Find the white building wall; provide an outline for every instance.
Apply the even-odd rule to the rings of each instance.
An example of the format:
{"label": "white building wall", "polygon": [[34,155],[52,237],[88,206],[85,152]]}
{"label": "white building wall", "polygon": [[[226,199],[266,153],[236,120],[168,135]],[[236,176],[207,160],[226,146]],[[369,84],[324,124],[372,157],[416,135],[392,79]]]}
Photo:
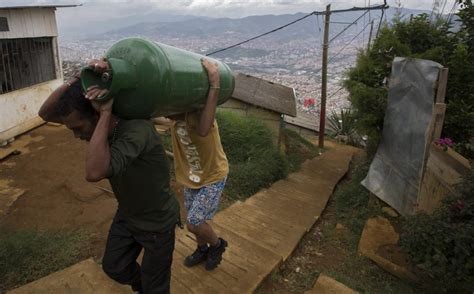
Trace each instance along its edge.
{"label": "white building wall", "polygon": [[20,9],[0,9],[0,17],[8,17],[9,32],[0,32],[0,39],[30,38],[39,37],[53,37],[53,48],[56,71],[56,79],[0,95],[0,144],[43,123],[37,114],[40,107],[54,89],[61,85],[63,81],[61,67],[61,63],[57,41],[57,28],[55,16],[55,8],[24,8]]}
{"label": "white building wall", "polygon": [[9,32],[0,32],[0,39],[24,38],[39,37],[56,37],[58,34],[55,16],[55,8],[24,8],[20,9],[0,9],[0,17],[7,17],[9,28]]}
{"label": "white building wall", "polygon": [[43,123],[42,119],[39,118],[37,114],[40,107],[53,90],[62,85],[62,79],[58,79],[46,82],[15,91],[0,95],[0,143],[6,141]]}

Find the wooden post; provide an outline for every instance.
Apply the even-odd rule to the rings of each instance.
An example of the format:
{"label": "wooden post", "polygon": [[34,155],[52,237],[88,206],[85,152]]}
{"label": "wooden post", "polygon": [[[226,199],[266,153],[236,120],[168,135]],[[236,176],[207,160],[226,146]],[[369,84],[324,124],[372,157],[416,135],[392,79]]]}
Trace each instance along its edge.
{"label": "wooden post", "polygon": [[319,139],[319,148],[324,148],[325,123],[326,117],[326,108],[327,86],[327,69],[328,61],[329,33],[330,13],[330,9],[331,5],[329,4],[326,8],[325,18],[324,39],[323,48],[322,71],[322,82],[321,91],[320,116]]}
{"label": "wooden post", "polygon": [[369,37],[367,48],[367,52],[369,52],[370,48],[371,41],[372,37],[373,30],[374,20],[372,20],[371,23],[371,25]]}

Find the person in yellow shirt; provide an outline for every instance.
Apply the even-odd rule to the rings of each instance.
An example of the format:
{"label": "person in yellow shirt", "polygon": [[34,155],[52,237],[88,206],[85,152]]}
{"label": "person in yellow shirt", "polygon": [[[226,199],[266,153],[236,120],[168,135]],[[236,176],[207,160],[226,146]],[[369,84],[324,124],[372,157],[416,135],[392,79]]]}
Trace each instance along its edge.
{"label": "person in yellow shirt", "polygon": [[214,270],[220,263],[224,252],[228,244],[223,238],[219,238],[207,221],[211,220],[218,209],[221,194],[224,188],[229,169],[228,162],[221,143],[217,124],[215,117],[220,83],[218,66],[206,59],[202,59],[202,64],[208,74],[210,85],[207,101],[203,109],[198,111],[181,114],[170,118],[175,121],[171,128],[171,133],[175,167],[176,181],[184,186],[184,200],[187,211],[187,229],[196,236],[197,244],[197,249],[184,260],[184,264],[189,267],[205,262],[205,270]]}

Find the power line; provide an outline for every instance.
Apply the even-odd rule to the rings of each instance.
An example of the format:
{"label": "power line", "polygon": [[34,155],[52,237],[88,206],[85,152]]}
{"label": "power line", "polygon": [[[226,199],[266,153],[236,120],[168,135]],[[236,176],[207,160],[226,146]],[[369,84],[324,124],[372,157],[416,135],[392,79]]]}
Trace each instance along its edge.
{"label": "power line", "polygon": [[329,96],[326,98],[328,99],[336,95],[337,93],[343,89],[345,88],[343,86],[341,87]]}
{"label": "power line", "polygon": [[444,3],[443,7],[440,13],[439,12],[439,17],[442,17],[443,14],[447,3],[448,1],[449,0],[445,0]]}
{"label": "power line", "polygon": [[[328,64],[329,63],[335,59],[341,52],[355,40],[358,36],[364,32],[366,28],[371,24],[369,23],[367,23],[365,27],[356,35],[348,42],[333,56],[328,60]],[[320,68],[313,73],[315,74],[319,73],[322,69],[323,68]]]}
{"label": "power line", "polygon": [[[289,23],[267,32],[246,40],[230,46],[209,53],[205,56],[209,56],[241,45],[262,37],[280,30],[287,27],[308,17],[312,15],[323,15],[327,12],[323,11],[314,11],[296,20]],[[389,7],[386,3],[386,0],[384,0],[384,4],[370,7],[355,7],[348,9],[334,10],[330,13],[340,13],[352,11],[360,11],[365,10],[369,11],[372,10],[385,9]]]}
{"label": "power line", "polygon": [[369,11],[368,9],[367,11],[360,16],[354,21],[347,26],[341,31],[332,38],[330,39],[329,43],[330,43],[335,39],[339,37],[341,35],[348,29],[353,25],[357,23],[358,19],[359,20],[366,15]]}
{"label": "power line", "polygon": [[452,18],[454,14],[454,12],[457,6],[457,2],[458,4],[457,0],[455,0],[451,10],[449,14],[448,15],[447,20],[448,24],[450,24],[452,20]]}
{"label": "power line", "polygon": [[379,24],[377,30],[377,32],[376,37],[380,36],[379,35],[382,22],[384,16],[385,10],[382,10],[380,19]]}
{"label": "power line", "polygon": [[331,57],[329,61],[331,61],[335,58],[349,45],[361,34],[364,32],[369,25],[371,23],[367,23],[361,31],[356,35],[347,43],[332,57]]}
{"label": "power line", "polygon": [[322,46],[323,41],[322,43],[322,38],[321,34],[322,32],[321,27],[319,21],[319,15],[316,15],[317,20],[317,24],[319,33],[318,32],[319,37],[319,41]]}
{"label": "power line", "polygon": [[[331,14],[336,13],[341,13],[345,12],[356,11],[373,10],[386,9],[389,7],[386,2],[386,0],[384,0],[384,4],[374,6],[370,7],[355,7],[348,9],[335,10],[331,10]],[[326,12],[324,11],[315,11],[313,12],[316,16],[316,14],[321,15],[325,15]]]}
{"label": "power line", "polygon": [[264,36],[270,34],[287,27],[308,17],[314,14],[314,12],[312,12],[296,20],[284,25],[265,33],[259,35],[241,42],[218,50],[207,54],[205,55],[208,56],[236,47],[254,40]]}

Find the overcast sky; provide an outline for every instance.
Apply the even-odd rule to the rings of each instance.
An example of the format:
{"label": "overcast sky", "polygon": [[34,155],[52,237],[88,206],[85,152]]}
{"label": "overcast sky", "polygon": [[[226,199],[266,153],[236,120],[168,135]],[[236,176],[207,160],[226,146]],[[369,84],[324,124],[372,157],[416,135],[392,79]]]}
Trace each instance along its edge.
{"label": "overcast sky", "polygon": [[[72,17],[76,18],[80,16],[85,20],[99,16],[117,16],[136,15],[142,13],[153,11],[161,11],[165,13],[195,15],[214,17],[229,17],[233,18],[251,15],[270,14],[278,14],[302,12],[309,12],[315,10],[323,10],[326,5],[330,3],[334,9],[348,8],[354,6],[359,6],[379,4],[384,0],[354,0],[350,1],[342,0],[333,0],[329,1],[323,0],[81,0],[0,0],[0,5],[20,4],[45,4],[54,3],[59,4],[82,3],[84,7],[76,8],[66,8],[58,11],[58,15],[61,19]],[[400,0],[402,6],[406,8],[425,9],[431,9],[433,0]],[[396,6],[396,0],[389,0],[388,4],[393,7]]]}

